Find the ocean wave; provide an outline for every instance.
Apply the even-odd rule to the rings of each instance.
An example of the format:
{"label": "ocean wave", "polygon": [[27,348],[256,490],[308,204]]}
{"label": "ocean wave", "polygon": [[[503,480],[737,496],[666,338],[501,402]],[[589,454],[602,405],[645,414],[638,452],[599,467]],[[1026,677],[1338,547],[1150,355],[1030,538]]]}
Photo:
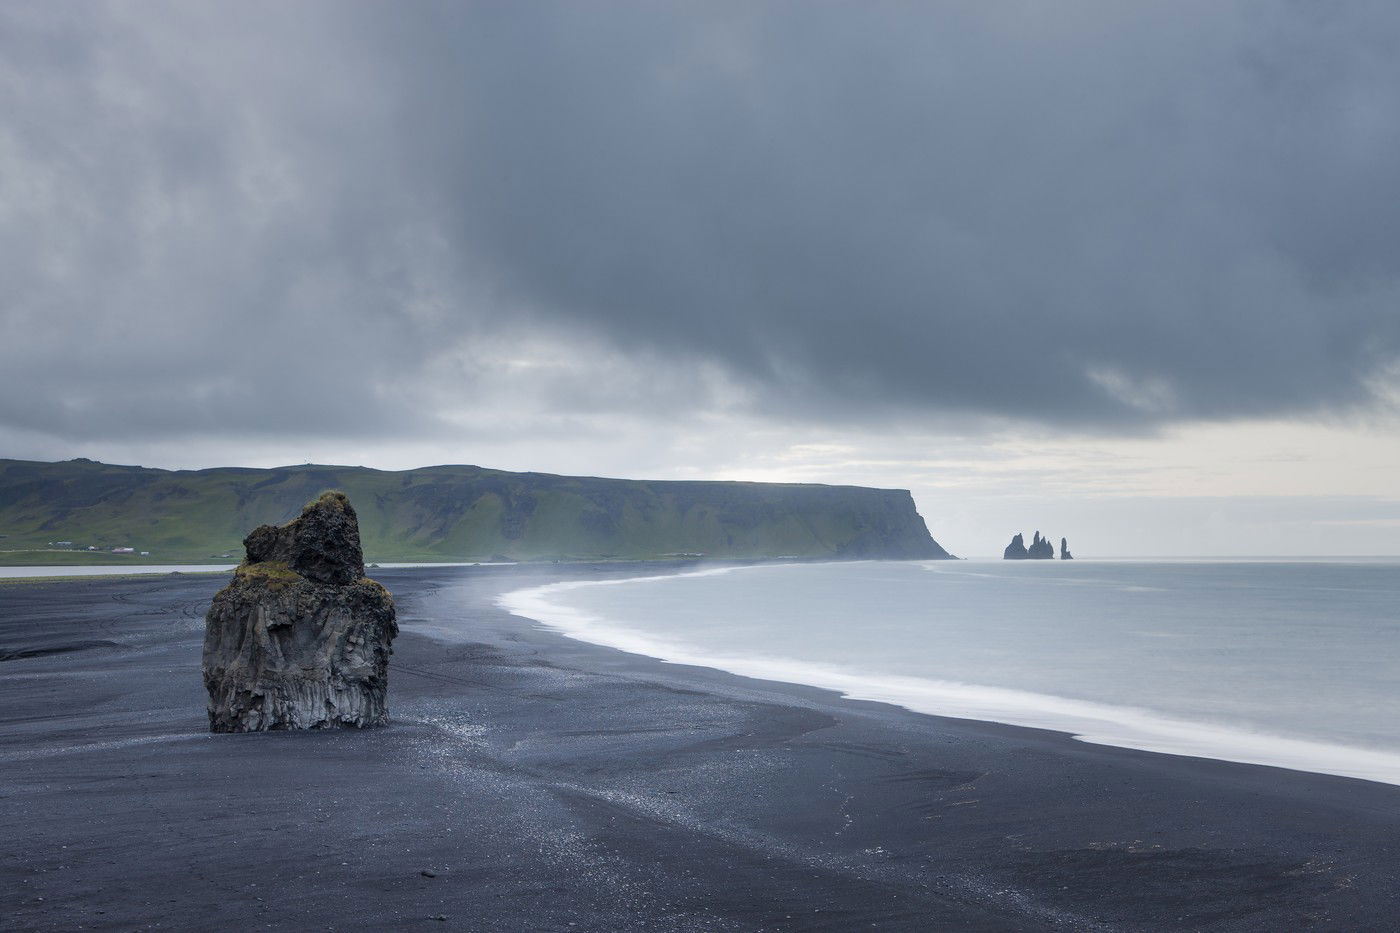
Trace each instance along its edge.
{"label": "ocean wave", "polygon": [[1148,709],[1114,705],[999,687],[852,670],[789,658],[716,653],[679,640],[641,632],[558,601],[561,594],[581,588],[655,582],[736,572],[750,567],[722,567],[684,573],[608,580],[566,581],[507,592],[497,597],[497,604],[514,615],[534,621],[570,638],[678,664],[713,668],[746,677],[806,685],[831,690],[849,699],[889,703],[923,714],[992,722],[1062,732],[1088,743],[1318,773],[1400,785],[1400,754],[1242,729],[1232,726],[1175,718]]}

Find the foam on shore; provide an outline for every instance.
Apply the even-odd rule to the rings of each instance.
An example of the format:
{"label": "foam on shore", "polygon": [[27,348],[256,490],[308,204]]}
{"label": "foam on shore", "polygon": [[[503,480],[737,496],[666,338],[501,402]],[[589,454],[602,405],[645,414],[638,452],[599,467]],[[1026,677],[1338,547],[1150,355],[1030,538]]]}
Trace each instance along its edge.
{"label": "foam on shore", "polygon": [[642,583],[733,572],[747,567],[723,567],[685,573],[607,580],[569,581],[516,590],[497,596],[497,604],[516,616],[536,621],[567,637],[672,663],[713,668],[746,677],[812,686],[835,691],[849,699],[889,703],[923,714],[987,721],[1067,733],[1080,741],[1160,753],[1274,767],[1400,785],[1400,754],[1257,732],[1169,717],[1146,709],[1109,705],[1005,688],[850,670],[785,658],[713,653],[679,641],[640,632],[555,601],[561,593],[584,587]]}

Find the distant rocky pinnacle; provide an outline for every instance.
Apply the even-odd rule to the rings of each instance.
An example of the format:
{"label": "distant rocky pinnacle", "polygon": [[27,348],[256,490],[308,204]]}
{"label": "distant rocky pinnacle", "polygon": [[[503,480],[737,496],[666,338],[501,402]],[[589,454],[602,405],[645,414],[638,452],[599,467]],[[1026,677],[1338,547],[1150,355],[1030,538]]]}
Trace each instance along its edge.
{"label": "distant rocky pinnacle", "polygon": [[1067,538],[1062,537],[1060,545],[1060,560],[1071,560],[1073,557],[1067,546]]}
{"label": "distant rocky pinnacle", "polygon": [[1017,533],[1004,551],[1004,559],[1013,560],[1036,559],[1053,559],[1055,554],[1053,545],[1048,538],[1044,538],[1036,531],[1031,545],[1027,547],[1021,534]]}
{"label": "distant rocky pinnacle", "polygon": [[203,655],[203,678],[209,694],[209,721],[213,733],[371,726],[386,723],[387,664],[398,629],[392,597],[380,584],[365,577],[356,513],[344,493],[329,492],[304,507],[299,517],[282,526],[260,525],[243,540],[247,556],[237,569],[233,581],[215,596],[207,615]]}

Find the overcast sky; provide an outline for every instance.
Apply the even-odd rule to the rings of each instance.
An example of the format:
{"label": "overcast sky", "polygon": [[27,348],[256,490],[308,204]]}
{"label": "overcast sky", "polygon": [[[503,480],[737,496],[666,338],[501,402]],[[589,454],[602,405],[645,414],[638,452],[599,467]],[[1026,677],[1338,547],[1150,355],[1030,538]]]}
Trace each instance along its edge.
{"label": "overcast sky", "polygon": [[911,488],[936,537],[955,553],[994,554],[1016,530],[1067,535],[1079,553],[1400,553],[1400,13],[1392,2],[710,3],[6,3],[0,12],[0,455],[47,460],[78,456],[167,467],[326,461],[401,468],[447,461],[571,473],[842,482]]}

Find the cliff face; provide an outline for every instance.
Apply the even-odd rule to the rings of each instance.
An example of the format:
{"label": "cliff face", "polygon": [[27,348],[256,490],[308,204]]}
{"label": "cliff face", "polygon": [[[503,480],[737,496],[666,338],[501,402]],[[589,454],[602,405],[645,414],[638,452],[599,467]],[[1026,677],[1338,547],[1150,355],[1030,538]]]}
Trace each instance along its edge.
{"label": "cliff face", "polygon": [[75,461],[54,464],[0,460],[0,533],[8,533],[7,548],[38,548],[32,563],[82,559],[47,549],[50,540],[150,551],[147,561],[198,560],[236,551],[245,528],[294,518],[301,504],[328,488],[342,489],[358,504],[363,548],[372,560],[637,559],[693,554],[716,558],[949,558],[930,535],[908,491],[801,484],[643,481],[504,472],[469,466],[445,466],[398,472],[314,465],[266,470],[230,469],[167,471]]}

